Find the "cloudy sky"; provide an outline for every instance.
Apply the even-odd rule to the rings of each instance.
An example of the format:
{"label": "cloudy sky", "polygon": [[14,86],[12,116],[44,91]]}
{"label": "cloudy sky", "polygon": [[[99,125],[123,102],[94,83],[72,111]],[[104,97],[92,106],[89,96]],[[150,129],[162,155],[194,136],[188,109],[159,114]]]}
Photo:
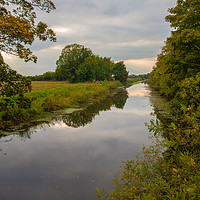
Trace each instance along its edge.
{"label": "cloudy sky", "polygon": [[89,48],[96,54],[104,57],[110,57],[114,61],[124,61],[130,73],[140,74],[150,72],[156,60],[157,54],[159,54],[166,38],[170,36],[171,29],[169,23],[165,22],[165,18],[168,8],[175,6],[177,0],[53,0],[57,9],[48,14],[42,12],[38,12],[38,19],[46,23],[56,32],[57,38],[57,42],[41,42],[36,40],[34,44],[31,48],[38,59],[37,65],[31,62],[27,63],[15,57],[8,55],[4,56],[6,62],[14,69],[24,75],[38,75],[48,71],[55,71],[56,65],[56,61],[60,54],[63,47],[69,44],[77,43]]}

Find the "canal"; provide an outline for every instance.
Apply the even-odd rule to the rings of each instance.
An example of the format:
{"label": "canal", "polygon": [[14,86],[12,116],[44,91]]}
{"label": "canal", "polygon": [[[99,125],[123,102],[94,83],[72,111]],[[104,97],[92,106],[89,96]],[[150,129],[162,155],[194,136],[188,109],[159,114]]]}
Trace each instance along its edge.
{"label": "canal", "polygon": [[113,189],[113,184],[112,179],[119,170],[123,160],[134,159],[135,155],[142,150],[143,145],[148,145],[150,142],[148,128],[144,125],[154,117],[150,115],[153,109],[150,99],[151,91],[147,85],[140,83],[123,90],[111,97],[89,106],[84,110],[80,110],[60,116],[55,117],[51,122],[42,124],[31,128],[19,134],[14,134],[0,138],[0,199],[5,200],[86,200],[95,199],[90,195],[96,193],[96,188]]}

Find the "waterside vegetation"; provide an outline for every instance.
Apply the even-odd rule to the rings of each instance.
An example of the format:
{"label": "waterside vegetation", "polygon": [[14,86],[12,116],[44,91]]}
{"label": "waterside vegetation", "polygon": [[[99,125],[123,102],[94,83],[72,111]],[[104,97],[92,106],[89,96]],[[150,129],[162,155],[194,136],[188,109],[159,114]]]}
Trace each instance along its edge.
{"label": "waterside vegetation", "polygon": [[86,83],[74,84],[62,86],[55,88],[49,89],[37,90],[24,94],[24,98],[28,99],[30,100],[30,104],[22,106],[22,104],[18,104],[17,100],[19,95],[8,97],[4,96],[0,98],[1,109],[0,110],[0,128],[3,129],[13,128],[14,125],[18,125],[20,124],[29,122],[37,118],[45,117],[49,113],[51,113],[55,111],[62,110],[69,108],[78,108],[83,107],[88,104],[96,102],[105,97],[112,94],[122,83],[115,81],[111,82],[103,82],[101,85],[99,82],[95,83]]}
{"label": "waterside vegetation", "polygon": [[[196,200],[200,199],[200,106],[200,37],[200,11],[199,0],[177,0],[177,5],[173,8],[169,9],[169,14],[166,18],[173,28],[171,35],[167,40],[162,52],[158,57],[156,65],[150,75],[149,84],[160,92],[161,95],[168,99],[170,107],[170,113],[173,117],[170,123],[166,123],[162,120],[151,121],[148,127],[153,137],[152,139],[153,143],[150,147],[144,148],[142,153],[138,155],[138,157],[133,160],[124,161],[121,171],[116,176],[114,180],[115,185],[115,189],[109,193],[109,197],[104,193],[97,192],[97,199],[111,199],[120,200],[141,199],[150,200],[154,199],[159,200]],[[155,108],[155,114],[157,114],[156,107]]]}

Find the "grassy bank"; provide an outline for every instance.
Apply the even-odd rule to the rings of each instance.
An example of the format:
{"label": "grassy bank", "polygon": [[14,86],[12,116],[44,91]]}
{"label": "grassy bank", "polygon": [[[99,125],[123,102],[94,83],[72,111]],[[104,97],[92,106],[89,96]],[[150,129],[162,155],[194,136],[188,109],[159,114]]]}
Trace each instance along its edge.
{"label": "grassy bank", "polygon": [[127,81],[127,85],[131,85],[131,84],[144,80],[141,78],[128,78]]}
{"label": "grassy bank", "polygon": [[45,117],[46,115],[55,111],[62,110],[69,108],[83,107],[87,104],[95,102],[102,98],[104,98],[109,95],[110,95],[115,91],[117,87],[122,85],[118,82],[105,82],[101,85],[98,83],[92,83],[76,84],[60,86],[56,88],[44,89],[44,83],[40,82],[42,83],[36,88],[42,88],[39,90],[35,90],[29,93],[25,94],[26,98],[31,100],[30,107],[26,108],[21,107],[15,103],[15,97],[12,99],[10,98],[9,102],[4,110],[0,112],[0,129],[9,129],[19,125],[23,123],[27,123],[35,119]]}

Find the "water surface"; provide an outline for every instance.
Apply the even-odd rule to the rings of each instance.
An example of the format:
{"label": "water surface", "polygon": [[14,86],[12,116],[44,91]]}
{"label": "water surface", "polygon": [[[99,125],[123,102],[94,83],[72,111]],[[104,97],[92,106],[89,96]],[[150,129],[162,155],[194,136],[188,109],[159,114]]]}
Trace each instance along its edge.
{"label": "water surface", "polygon": [[147,144],[150,142],[148,138],[148,130],[144,123],[150,121],[152,109],[150,101],[150,91],[148,87],[141,83],[122,91],[111,98],[108,98],[83,110],[72,113],[61,117],[57,117],[49,124],[30,129],[29,131],[19,135],[12,135],[0,138],[0,199],[13,200],[60,200],[64,199],[69,200],[88,200],[94,198],[89,194],[95,194],[96,187],[100,188],[113,189],[112,179],[120,168],[122,160],[133,159],[137,152],[141,151],[143,144]]}

